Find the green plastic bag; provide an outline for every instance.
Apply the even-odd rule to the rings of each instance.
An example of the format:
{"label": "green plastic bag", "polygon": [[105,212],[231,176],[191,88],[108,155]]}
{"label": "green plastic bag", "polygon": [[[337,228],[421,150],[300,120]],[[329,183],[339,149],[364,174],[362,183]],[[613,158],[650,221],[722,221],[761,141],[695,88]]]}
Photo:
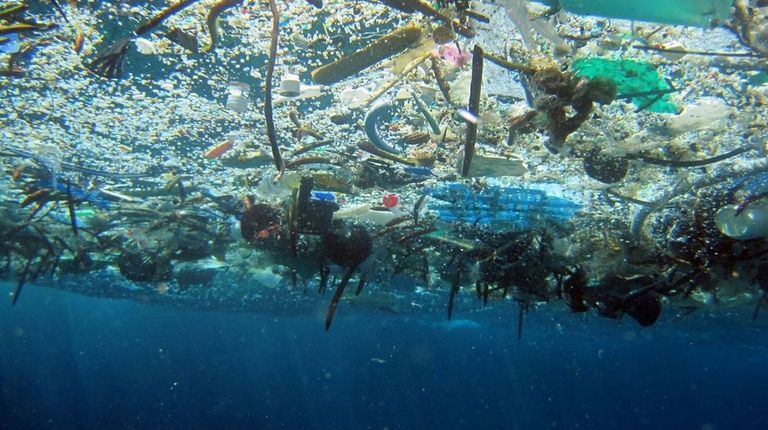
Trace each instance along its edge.
{"label": "green plastic bag", "polygon": [[[571,69],[576,76],[584,77],[591,79],[598,77],[610,79],[616,84],[618,96],[669,89],[669,85],[660,77],[656,68],[649,63],[635,60],[617,60],[605,58],[586,58],[576,60],[571,64]],[[677,113],[679,110],[677,106],[669,101],[669,95],[660,96],[652,94],[643,96],[632,97],[631,101],[640,108],[659,113]]]}

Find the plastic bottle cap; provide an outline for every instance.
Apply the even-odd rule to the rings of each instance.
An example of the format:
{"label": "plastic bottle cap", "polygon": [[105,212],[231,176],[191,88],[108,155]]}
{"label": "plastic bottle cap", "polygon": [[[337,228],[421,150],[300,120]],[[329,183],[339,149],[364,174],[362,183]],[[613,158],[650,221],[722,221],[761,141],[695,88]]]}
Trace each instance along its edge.
{"label": "plastic bottle cap", "polygon": [[396,206],[397,206],[399,199],[398,195],[394,194],[385,194],[383,197],[382,202],[383,206],[387,208],[392,208]]}
{"label": "plastic bottle cap", "polygon": [[250,88],[247,84],[235,81],[231,81],[228,86],[228,97],[226,101],[226,107],[231,110],[240,113],[245,113],[248,109],[248,95]]}
{"label": "plastic bottle cap", "polygon": [[280,92],[283,96],[290,97],[295,97],[300,95],[301,84],[298,75],[288,73],[285,75],[280,84]]}
{"label": "plastic bottle cap", "polygon": [[239,113],[243,113],[247,111],[248,107],[248,99],[240,95],[231,95],[227,100],[226,107],[231,110]]}

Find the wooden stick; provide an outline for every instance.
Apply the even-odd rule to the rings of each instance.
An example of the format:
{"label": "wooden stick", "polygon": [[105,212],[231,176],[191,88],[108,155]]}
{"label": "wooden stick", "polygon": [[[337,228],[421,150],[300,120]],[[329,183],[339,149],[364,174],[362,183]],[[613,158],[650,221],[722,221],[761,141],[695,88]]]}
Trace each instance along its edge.
{"label": "wooden stick", "polygon": [[[479,113],[480,94],[482,83],[483,59],[483,51],[481,47],[476,44],[473,50],[472,73],[470,88],[470,94],[468,106],[468,111],[476,117]],[[461,175],[468,178],[471,163],[474,153],[478,127],[476,121],[468,121],[464,150],[464,157],[461,168]]]}

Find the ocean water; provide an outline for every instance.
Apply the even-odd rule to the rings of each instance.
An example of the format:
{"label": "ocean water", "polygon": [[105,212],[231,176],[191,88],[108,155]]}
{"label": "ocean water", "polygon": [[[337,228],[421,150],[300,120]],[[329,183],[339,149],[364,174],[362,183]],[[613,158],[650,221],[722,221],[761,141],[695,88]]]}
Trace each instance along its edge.
{"label": "ocean water", "polygon": [[768,381],[765,319],[749,324],[750,315],[690,315],[684,319],[641,330],[630,320],[617,324],[611,320],[534,311],[526,317],[522,339],[516,339],[516,310],[500,307],[468,319],[446,321],[442,313],[410,317],[357,313],[341,317],[330,332],[323,332],[322,319],[305,316],[289,317],[176,310],[121,300],[96,299],[30,286],[17,307],[0,312],[0,429],[41,428],[238,428],[261,429],[645,429],[654,428],[717,429],[764,429],[768,424],[765,396]]}

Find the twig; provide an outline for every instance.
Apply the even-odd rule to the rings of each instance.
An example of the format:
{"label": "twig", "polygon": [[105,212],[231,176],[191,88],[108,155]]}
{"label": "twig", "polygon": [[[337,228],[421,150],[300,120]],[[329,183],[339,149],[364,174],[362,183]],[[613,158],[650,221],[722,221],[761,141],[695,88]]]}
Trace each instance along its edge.
{"label": "twig", "polygon": [[310,151],[332,143],[332,141],[328,140],[320,140],[307,145],[306,145],[295,150],[291,155],[291,156],[295,157]]}
{"label": "twig", "polygon": [[199,0],[183,0],[174,4],[151,18],[151,19],[137,27],[133,34],[140,36],[152,30],[168,18],[187,7],[197,2]]}
{"label": "twig", "polygon": [[381,3],[409,14],[417,11],[426,16],[434,18],[455,29],[455,31],[463,36],[470,38],[475,36],[475,32],[469,27],[453,19],[449,16],[435,9],[426,2],[419,0],[381,0]]}
{"label": "twig", "polygon": [[398,162],[406,165],[413,166],[418,166],[418,160],[402,157],[397,155],[383,150],[370,143],[366,141],[361,141],[358,145],[360,149],[361,149],[372,154],[388,160]]}
{"label": "twig", "polygon": [[638,97],[652,96],[669,94],[681,91],[684,89],[682,88],[669,88],[667,89],[661,89],[645,91],[626,93],[617,95],[614,99],[620,99],[624,100],[633,98]]}

